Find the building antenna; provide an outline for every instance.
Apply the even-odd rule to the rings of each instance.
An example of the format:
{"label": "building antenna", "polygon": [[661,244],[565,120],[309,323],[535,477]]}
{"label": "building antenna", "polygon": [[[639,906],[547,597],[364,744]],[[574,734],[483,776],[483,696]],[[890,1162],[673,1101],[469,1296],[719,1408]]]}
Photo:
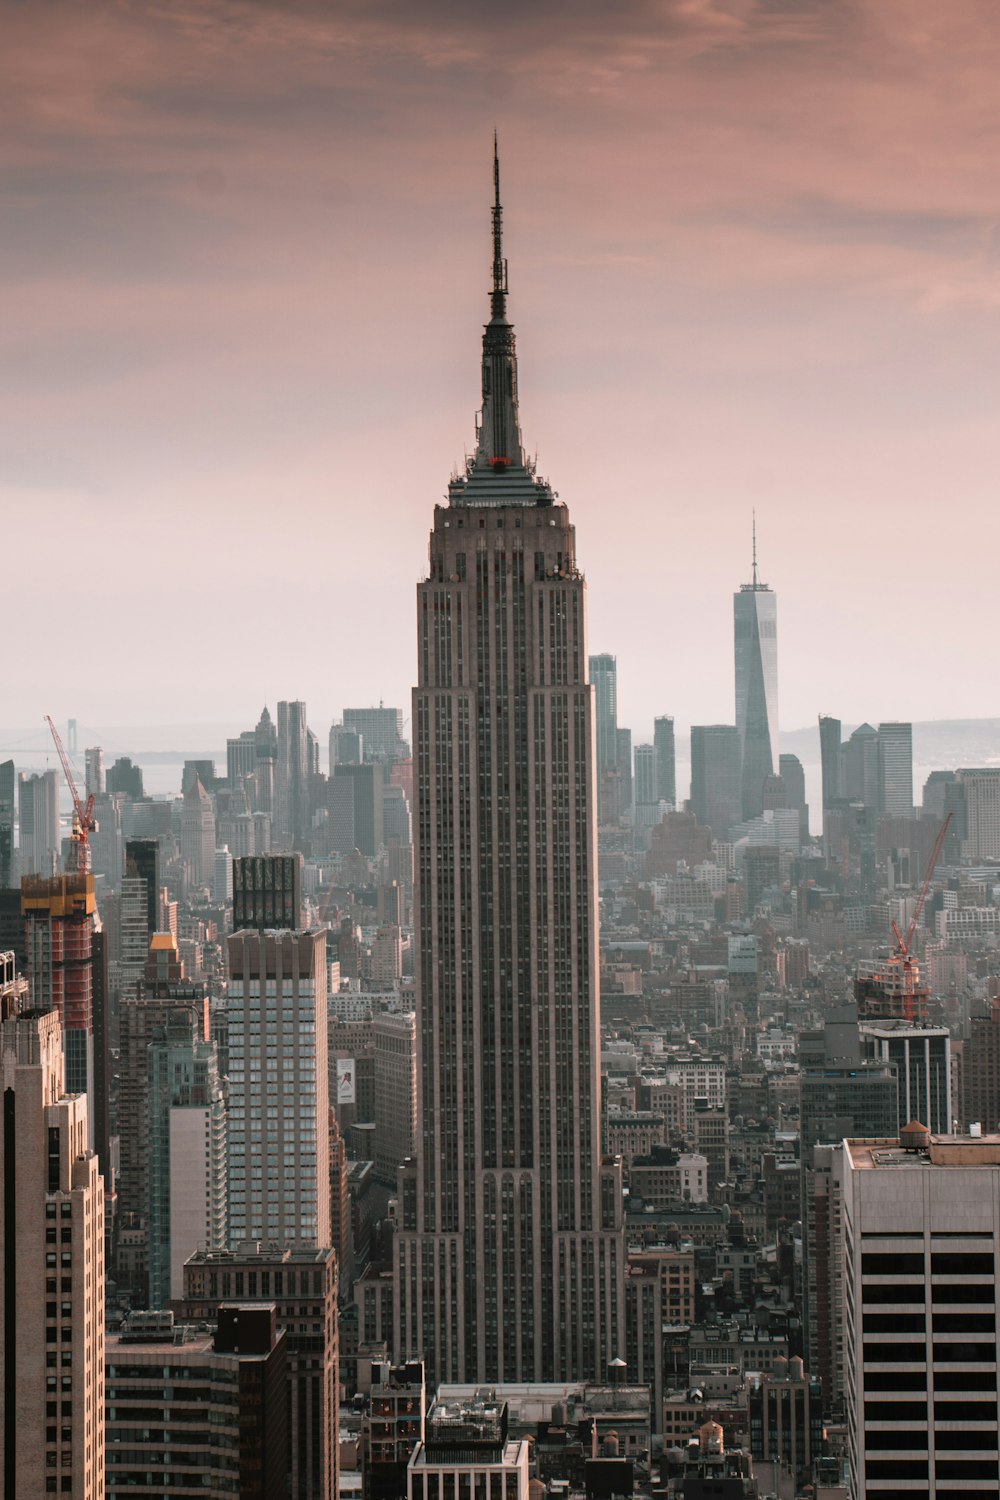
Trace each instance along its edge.
{"label": "building antenna", "polygon": [[500,199],[500,184],[498,146],[498,137],[495,129],[494,134],[494,162],[493,166],[494,186],[494,203],[492,211],[493,248],[492,313],[494,318],[505,317],[508,286],[507,281],[507,264],[503,256],[502,243],[502,209]]}
{"label": "building antenna", "polygon": [[753,567],[753,587],[755,591],[758,587],[758,574],[757,555],[756,530],[755,507],[752,511],[752,545]]}

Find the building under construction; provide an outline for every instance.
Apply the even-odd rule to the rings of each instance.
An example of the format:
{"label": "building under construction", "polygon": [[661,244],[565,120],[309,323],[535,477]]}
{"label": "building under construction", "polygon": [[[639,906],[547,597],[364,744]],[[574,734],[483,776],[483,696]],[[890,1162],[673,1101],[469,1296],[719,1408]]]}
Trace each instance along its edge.
{"label": "building under construction", "polygon": [[66,1073],[65,1085],[67,1094],[85,1093],[93,1088],[93,1022],[92,943],[95,906],[94,877],[83,870],[50,877],[28,876],[21,881],[21,909],[24,922],[27,972],[33,1009],[58,1012],[62,1023]]}
{"label": "building under construction", "polygon": [[904,1020],[917,1023],[925,1022],[929,1015],[931,992],[921,980],[919,962],[910,952],[902,953],[897,951],[884,958],[859,963],[854,983],[854,994],[857,1004],[859,1021]]}

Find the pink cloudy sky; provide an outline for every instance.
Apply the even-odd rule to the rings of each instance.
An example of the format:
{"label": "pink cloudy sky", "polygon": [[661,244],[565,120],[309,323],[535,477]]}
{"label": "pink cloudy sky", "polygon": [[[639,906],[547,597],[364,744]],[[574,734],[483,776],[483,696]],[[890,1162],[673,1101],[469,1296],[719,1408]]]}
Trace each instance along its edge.
{"label": "pink cloudy sky", "polygon": [[845,718],[995,716],[1000,358],[1000,14],[994,0],[509,0],[493,6],[473,0],[143,0],[10,3],[5,7],[1,67],[0,530],[6,627],[3,723],[28,725],[46,710],[90,724],[246,719],[277,697],[304,697],[320,733],[344,702],[407,701],[414,670],[414,586],[424,564],[431,511],[472,434],[488,276],[491,131],[500,130],[513,317],[518,327],[524,438],[573,514],[590,587],[591,648],[618,654],[622,719],[645,737],[656,711],[685,723],[732,719],[731,592],[748,574],[751,507],[756,507],[764,576],[779,591],[781,723],[794,729],[829,711]]}

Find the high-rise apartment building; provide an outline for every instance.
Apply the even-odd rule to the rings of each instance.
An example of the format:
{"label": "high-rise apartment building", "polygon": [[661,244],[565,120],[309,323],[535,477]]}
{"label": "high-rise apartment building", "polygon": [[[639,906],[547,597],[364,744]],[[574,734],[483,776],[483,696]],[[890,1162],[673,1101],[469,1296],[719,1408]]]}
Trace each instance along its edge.
{"label": "high-rise apartment building", "polygon": [[878,727],[878,811],[885,815],[910,817],[913,812],[913,767],[912,724],[899,722],[881,722]]}
{"label": "high-rise apartment building", "polygon": [[735,716],[740,745],[742,816],[744,820],[759,816],[763,807],[764,780],[778,770],[778,689],[776,596],[769,586],[759,581],[754,527],[752,580],[734,593]]}
{"label": "high-rise apartment building", "polygon": [[401,1174],[395,1276],[398,1295],[396,1358],[424,1357],[430,1379],[481,1382],[600,1378],[624,1342],[621,1167],[601,1158],[594,695],[587,679],[586,598],[568,512],[525,456],[519,431],[515,339],[508,317],[497,168],[492,313],[483,338],[481,411],[475,455],[449,486],[449,503],[435,508],[427,579],[418,586],[418,685],[414,691],[418,1099],[417,1160]]}
{"label": "high-rise apartment building", "polygon": [[677,807],[676,779],[676,759],[674,721],[671,716],[662,716],[654,719],[654,745],[656,753],[657,775],[657,800],[665,801],[671,809]]}
{"label": "high-rise apartment building", "polygon": [[228,939],[230,980],[228,996],[229,1150],[229,1243],[258,1240],[308,1248],[330,1245],[327,1020],[328,993],[325,931],[266,932],[243,930]]}
{"label": "high-rise apartment building", "polygon": [[57,777],[55,771],[48,771],[41,774],[20,774],[18,780],[19,806],[19,868],[21,875],[52,875],[59,866],[60,836]]}
{"label": "high-rise apartment building", "polygon": [[0,1430],[3,1452],[0,1467],[0,1496],[5,1500],[40,1500],[53,1491],[86,1500],[103,1500],[105,1471],[104,1322],[105,1281],[103,1188],[96,1156],[90,1148],[86,1096],[64,1089],[60,1018],[55,1011],[43,1014],[35,1010],[0,1022],[0,1063],[3,1075],[3,1147],[0,1157],[0,1244],[4,1292],[0,1302]]}
{"label": "high-rise apartment building", "polygon": [[147,945],[154,932],[160,930],[160,894],[162,886],[160,874],[160,848],[158,839],[148,838],[128,838],[125,843],[125,873],[129,878],[139,879],[143,882],[145,897],[145,920]]}
{"label": "high-rise apartment building", "polygon": [[66,1088],[69,1093],[86,1093],[93,1085],[93,1025],[92,942],[95,907],[94,880],[91,874],[72,873],[49,877],[22,877],[21,902],[27,959],[26,966],[34,1009],[58,1012],[62,1028],[61,1044],[65,1054]]}
{"label": "high-rise apartment building", "polygon": [[0,889],[8,889],[14,886],[14,867],[15,863],[14,842],[16,776],[14,762],[9,760],[0,764]]}
{"label": "high-rise apartment building", "polygon": [[589,678],[594,690],[594,712],[595,716],[598,780],[605,769],[616,768],[618,763],[617,716],[617,665],[615,656],[605,653],[589,657]]}
{"label": "high-rise apartment building", "polygon": [[852,1500],[902,1494],[948,1500],[958,1496],[999,1495],[996,1309],[1000,1244],[1000,1137],[938,1139],[914,1130],[900,1138],[845,1140],[836,1165],[841,1201],[845,1328],[845,1365]]}
{"label": "high-rise apartment building", "polygon": [[731,725],[691,726],[691,809],[700,825],[710,827],[717,839],[725,839],[728,829],[740,821],[742,808],[740,739],[736,727]]}
{"label": "high-rise apartment building", "polygon": [[309,795],[309,734],[306,716],[306,704],[301,701],[279,701],[277,708],[277,798],[275,830],[284,847],[302,850],[308,837],[310,826]]}
{"label": "high-rise apartment building", "polygon": [[617,766],[620,779],[620,811],[622,816],[627,816],[631,811],[634,799],[633,776],[632,739],[631,729],[619,727],[617,733]]}
{"label": "high-rise apartment building", "polygon": [[[171,1027],[176,1037],[178,1027],[204,1047],[211,1047],[207,993],[204,985],[185,980],[174,936],[160,932],[151,939],[144,977],[138,988],[122,996],[119,1019],[120,1048],[115,1122],[120,1154],[117,1203],[119,1223],[128,1227],[127,1241],[120,1238],[116,1277],[143,1303],[148,1297],[148,1245],[154,1192],[160,1196],[156,1211],[161,1265],[169,1265],[170,1221],[169,1095],[151,1072],[152,1047],[165,1041]],[[209,1159],[179,1165],[178,1202],[191,1202],[187,1169],[214,1171],[213,1146],[209,1140]],[[169,1139],[161,1159],[154,1159],[165,1131]],[[217,1204],[205,1204],[211,1220],[217,1217]],[[159,1090],[156,1109],[153,1100],[154,1083]]]}
{"label": "high-rise apartment building", "polygon": [[819,722],[822,785],[822,799],[824,812],[835,805],[843,797],[841,774],[841,746],[842,726],[840,720],[830,716],[820,715]]}
{"label": "high-rise apartment building", "polygon": [[116,997],[134,996],[145,969],[151,936],[148,925],[148,889],[146,881],[138,875],[126,875],[121,882],[121,892],[118,913],[118,931],[117,954],[109,967],[112,990]]}
{"label": "high-rise apartment building", "polygon": [[206,1039],[194,1007],[180,1005],[168,1011],[161,1024],[153,1025],[147,1055],[147,1126],[150,1144],[147,1237],[148,1297],[150,1307],[158,1308],[183,1295],[184,1262],[197,1250],[218,1251],[227,1243],[226,1178],[226,1112],[215,1043]]}

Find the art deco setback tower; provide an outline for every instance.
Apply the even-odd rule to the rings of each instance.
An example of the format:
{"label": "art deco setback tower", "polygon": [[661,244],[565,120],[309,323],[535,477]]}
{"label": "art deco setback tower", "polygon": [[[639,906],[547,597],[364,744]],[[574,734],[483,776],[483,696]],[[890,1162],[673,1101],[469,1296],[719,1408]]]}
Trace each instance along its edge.
{"label": "art deco setback tower", "polygon": [[400,1228],[396,1241],[397,1358],[425,1357],[429,1381],[529,1381],[601,1377],[623,1344],[623,1286],[620,1167],[600,1159],[594,706],[587,675],[586,598],[567,510],[525,458],[519,433],[515,339],[507,317],[498,169],[495,162],[492,315],[483,339],[482,406],[475,454],[435,511],[428,578],[418,586],[418,685],[414,692],[419,1101],[417,1155],[400,1177]]}
{"label": "art deco setback tower", "polygon": [[754,528],[752,581],[734,594],[735,703],[742,758],[742,812],[744,820],[757,816],[763,811],[763,786],[765,778],[779,771],[776,595],[758,579],[756,533]]}

